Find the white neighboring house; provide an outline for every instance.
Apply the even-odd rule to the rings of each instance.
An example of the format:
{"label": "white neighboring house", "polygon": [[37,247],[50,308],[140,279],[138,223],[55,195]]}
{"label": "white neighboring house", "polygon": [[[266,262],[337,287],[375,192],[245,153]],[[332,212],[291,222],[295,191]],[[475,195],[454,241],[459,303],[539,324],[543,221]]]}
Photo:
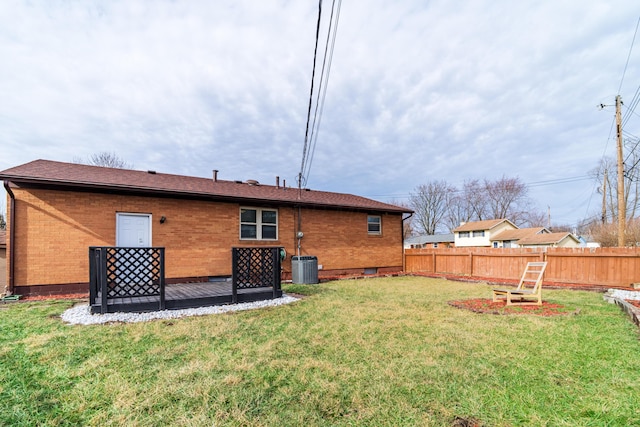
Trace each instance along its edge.
{"label": "white neighboring house", "polygon": [[522,228],[506,230],[498,234],[491,238],[493,248],[516,248],[521,247],[520,240],[533,236],[541,234],[546,234],[551,233],[546,227],[535,227],[531,228]]}
{"label": "white neighboring house", "polygon": [[488,220],[464,223],[453,230],[455,243],[455,247],[492,247],[492,238],[507,230],[515,230],[519,228],[510,221],[506,219],[496,219],[492,220]]}

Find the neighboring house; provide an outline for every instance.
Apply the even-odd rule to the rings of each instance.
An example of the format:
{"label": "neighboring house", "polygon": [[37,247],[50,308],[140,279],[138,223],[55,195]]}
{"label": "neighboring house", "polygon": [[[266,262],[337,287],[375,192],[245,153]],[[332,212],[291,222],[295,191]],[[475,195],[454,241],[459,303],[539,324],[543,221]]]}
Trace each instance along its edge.
{"label": "neighboring house", "polygon": [[501,247],[506,248],[515,248],[520,247],[519,240],[538,234],[550,233],[550,231],[544,227],[535,227],[533,228],[522,228],[506,230],[496,235],[490,239],[492,243],[492,247],[497,248]]}
{"label": "neighboring house", "polygon": [[7,273],[6,250],[6,230],[0,230],[0,294],[4,293],[5,288],[7,283]]}
{"label": "neighboring house", "polygon": [[600,243],[595,241],[589,236],[577,236],[577,237],[580,242],[580,247],[595,248],[601,247]]}
{"label": "neighboring house", "polygon": [[463,223],[454,230],[455,242],[455,247],[492,247],[491,240],[493,236],[498,236],[502,231],[518,229],[519,228],[510,221],[506,219],[495,219],[493,220],[486,220],[473,222]]}
{"label": "neighboring house", "polygon": [[88,290],[88,247],[93,246],[150,246],[166,248],[166,276],[168,281],[207,280],[230,276],[232,271],[231,247],[252,246],[277,246],[286,248],[287,256],[283,264],[285,275],[291,273],[291,254],[317,256],[321,276],[401,271],[403,266],[403,215],[411,210],[353,195],[304,189],[300,190],[281,186],[276,178],[276,185],[264,185],[252,180],[244,182],[217,180],[217,170],[211,179],[38,160],[32,162],[0,172],[8,196],[9,224],[9,257],[14,257],[7,288],[9,292],[20,294],[83,292]]}
{"label": "neighboring house", "polygon": [[580,247],[580,240],[571,233],[569,232],[555,232],[551,233],[536,234],[522,239],[518,241],[519,246],[527,248],[528,247]]}
{"label": "neighboring house", "polygon": [[450,234],[424,235],[419,236],[415,236],[408,238],[404,241],[404,249],[417,248],[446,248],[454,246],[454,234],[452,233]]}

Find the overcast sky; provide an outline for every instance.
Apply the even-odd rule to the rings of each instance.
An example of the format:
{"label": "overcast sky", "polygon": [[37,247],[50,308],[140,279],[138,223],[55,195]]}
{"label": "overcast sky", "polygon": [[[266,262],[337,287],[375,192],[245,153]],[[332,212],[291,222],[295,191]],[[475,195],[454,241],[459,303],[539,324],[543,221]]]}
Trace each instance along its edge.
{"label": "overcast sky", "polygon": [[[517,177],[530,186],[530,195],[542,212],[550,208],[553,223],[572,224],[600,210],[600,196],[588,174],[604,155],[615,157],[614,107],[596,108],[597,104],[613,105],[617,93],[630,102],[640,85],[640,35],[629,55],[640,13],[640,2],[628,0],[420,0],[345,0],[342,4],[330,76],[307,186],[313,189],[352,193],[383,201],[406,200],[416,186],[438,178],[460,187],[466,179]],[[108,1],[2,0],[0,10],[0,170],[41,158],[68,162],[107,150],[134,164],[135,169],[208,177],[218,168],[220,180],[252,179],[274,185],[276,175],[294,187],[302,158],[318,9],[318,1],[220,1]],[[640,116],[636,112],[624,127],[630,135],[640,135]],[[323,2],[323,17],[328,18],[332,2]]]}

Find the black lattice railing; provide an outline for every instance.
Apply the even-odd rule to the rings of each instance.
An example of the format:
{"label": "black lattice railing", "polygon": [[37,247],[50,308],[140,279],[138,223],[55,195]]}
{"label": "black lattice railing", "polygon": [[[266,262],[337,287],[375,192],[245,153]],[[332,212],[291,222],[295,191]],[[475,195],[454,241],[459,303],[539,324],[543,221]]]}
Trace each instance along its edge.
{"label": "black lattice railing", "polygon": [[101,311],[105,313],[109,299],[129,297],[136,297],[159,296],[160,309],[164,309],[164,288],[165,284],[164,269],[164,248],[98,247],[89,247],[90,273],[90,297],[93,302],[99,297],[101,301]]}
{"label": "black lattice railing", "polygon": [[237,290],[241,289],[265,287],[273,287],[274,299],[280,289],[281,268],[280,247],[241,247],[232,249],[233,270],[232,281],[233,303],[237,302]]}

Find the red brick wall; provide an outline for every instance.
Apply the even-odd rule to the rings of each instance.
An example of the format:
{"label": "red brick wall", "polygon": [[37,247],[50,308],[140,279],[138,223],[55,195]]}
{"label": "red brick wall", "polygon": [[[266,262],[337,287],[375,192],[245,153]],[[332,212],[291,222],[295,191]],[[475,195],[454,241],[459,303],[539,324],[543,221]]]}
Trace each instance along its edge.
{"label": "red brick wall", "polygon": [[[88,246],[114,246],[116,236],[116,212],[152,214],[152,245],[166,247],[166,278],[176,278],[231,275],[231,246],[285,246],[288,256],[284,264],[285,272],[291,270],[290,255],[296,255],[298,210],[292,207],[278,208],[279,242],[240,241],[239,236],[239,204],[201,201],[72,192],[49,190],[13,188],[16,198],[16,243],[15,286],[45,285],[88,282]],[[402,269],[401,214],[382,214],[382,236],[369,236],[367,232],[367,214],[344,211],[302,209],[302,255],[316,255],[325,275],[334,270],[360,270],[377,267],[386,271]],[[158,222],[161,216],[166,216],[166,223]]]}

